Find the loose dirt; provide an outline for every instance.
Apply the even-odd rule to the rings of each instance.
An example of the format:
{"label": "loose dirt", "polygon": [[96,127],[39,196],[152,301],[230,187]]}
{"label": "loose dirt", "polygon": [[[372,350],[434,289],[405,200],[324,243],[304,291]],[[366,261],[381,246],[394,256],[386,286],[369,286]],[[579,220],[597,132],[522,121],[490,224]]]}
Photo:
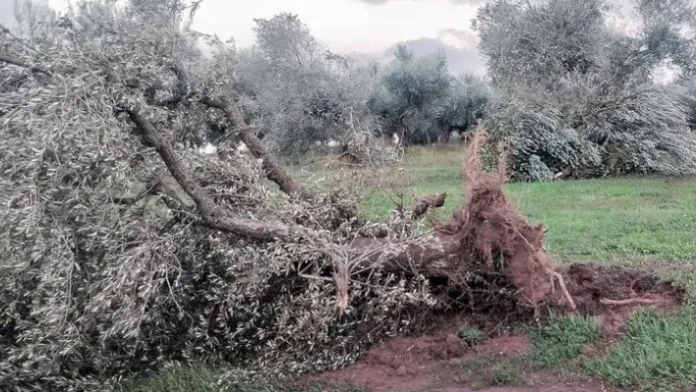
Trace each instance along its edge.
{"label": "loose dirt", "polygon": [[[564,273],[569,291],[573,297],[580,313],[600,317],[605,337],[613,337],[621,333],[631,315],[639,308],[649,308],[656,311],[665,312],[676,309],[683,301],[685,293],[682,289],[662,280],[656,275],[646,271],[620,266],[604,266],[588,264],[572,264]],[[619,306],[611,303],[628,303]]]}
{"label": "loose dirt", "polygon": [[438,333],[433,335],[418,337],[401,337],[392,339],[366,352],[355,364],[344,369],[319,375],[316,379],[332,383],[350,382],[376,392],[399,391],[421,391],[429,388],[438,381],[448,383],[455,379],[461,368],[461,363],[488,355],[509,356],[527,351],[530,347],[529,340],[523,336],[508,336],[491,339],[479,346],[469,347],[453,334]]}

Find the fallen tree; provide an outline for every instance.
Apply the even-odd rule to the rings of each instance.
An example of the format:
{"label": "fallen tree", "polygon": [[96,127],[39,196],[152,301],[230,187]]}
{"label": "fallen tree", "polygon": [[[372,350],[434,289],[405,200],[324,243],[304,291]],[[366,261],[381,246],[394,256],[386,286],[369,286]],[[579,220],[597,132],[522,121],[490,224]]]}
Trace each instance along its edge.
{"label": "fallen tree", "polygon": [[[0,266],[0,390],[101,390],[106,380],[158,367],[165,361],[223,361],[243,369],[284,374],[338,367],[353,361],[362,350],[389,335],[417,332],[434,312],[459,310],[465,295],[476,305],[494,305],[504,295],[514,299],[515,306],[527,310],[556,298],[555,279],[568,307],[575,306],[541,248],[543,229],[527,221],[509,203],[502,189],[504,175],[482,173],[477,156],[485,137],[482,131],[470,143],[465,166],[466,202],[449,223],[424,231],[414,230],[428,210],[444,205],[445,195],[424,198],[409,212],[399,211],[389,222],[375,225],[360,218],[352,194],[341,189],[311,192],[295,181],[255,136],[233,99],[219,99],[193,72],[160,56],[156,50],[179,36],[165,37],[146,20],[114,14],[107,4],[95,5],[74,18],[105,19],[117,33],[119,41],[85,39],[95,32],[77,27],[56,30],[52,42],[38,41],[39,56],[11,40],[0,83],[3,118],[0,142],[1,167],[0,252],[5,255]],[[176,141],[181,129],[212,115],[223,115],[229,129],[248,145],[253,158],[222,143],[216,155],[202,155]],[[472,286],[486,284],[488,296],[472,296]],[[266,178],[278,185],[278,190],[267,187]]]}

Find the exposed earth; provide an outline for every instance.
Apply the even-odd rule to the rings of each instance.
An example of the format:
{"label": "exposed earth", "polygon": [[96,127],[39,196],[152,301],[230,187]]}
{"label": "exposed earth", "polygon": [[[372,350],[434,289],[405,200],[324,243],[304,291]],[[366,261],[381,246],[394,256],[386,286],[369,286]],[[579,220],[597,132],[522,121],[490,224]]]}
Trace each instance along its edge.
{"label": "exposed earth", "polygon": [[[520,331],[513,331],[489,338],[480,344],[469,347],[456,333],[460,320],[438,321],[431,332],[423,336],[394,338],[364,353],[355,364],[346,368],[313,376],[312,380],[332,383],[349,383],[377,392],[412,392],[429,391],[458,392],[478,391],[483,392],[552,392],[619,391],[597,380],[592,380],[582,375],[557,374],[551,371],[525,373],[511,385],[493,385],[486,370],[498,363],[528,352],[532,346],[528,337]],[[679,307],[683,294],[681,290],[648,272],[617,266],[602,266],[587,264],[574,264],[562,271],[569,290],[577,304],[580,313],[596,317],[602,324],[602,340],[593,346],[583,347],[580,357],[592,357],[602,355],[611,344],[618,339],[630,315],[640,307],[647,307],[664,313]]]}

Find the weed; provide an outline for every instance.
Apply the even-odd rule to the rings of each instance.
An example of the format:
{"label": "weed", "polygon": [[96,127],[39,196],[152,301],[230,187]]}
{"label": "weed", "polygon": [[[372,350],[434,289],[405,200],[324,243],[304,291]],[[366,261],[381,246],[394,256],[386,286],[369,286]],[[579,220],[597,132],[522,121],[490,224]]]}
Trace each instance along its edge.
{"label": "weed", "polygon": [[504,364],[493,374],[492,384],[501,386],[504,385],[510,385],[519,383],[519,377],[516,369],[512,366],[508,364]]}
{"label": "weed", "polygon": [[664,390],[665,386],[677,387],[696,384],[696,308],[685,308],[669,315],[658,315],[652,311],[642,310],[633,315],[629,321],[625,335],[621,339],[604,358],[586,361],[584,367],[592,374],[600,376],[615,385],[622,386],[640,385],[646,388]]}
{"label": "weed", "polygon": [[465,326],[459,330],[457,334],[459,338],[463,341],[470,347],[480,344],[484,337],[483,332],[477,328],[473,327]]}

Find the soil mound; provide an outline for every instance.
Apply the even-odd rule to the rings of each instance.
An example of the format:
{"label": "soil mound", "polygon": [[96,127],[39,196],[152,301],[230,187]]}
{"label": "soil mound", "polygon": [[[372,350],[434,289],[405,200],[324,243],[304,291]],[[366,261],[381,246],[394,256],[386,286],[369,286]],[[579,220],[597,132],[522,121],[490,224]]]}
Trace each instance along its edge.
{"label": "soil mound", "polygon": [[684,290],[650,272],[621,266],[604,266],[578,263],[571,265],[565,273],[567,287],[573,298],[580,313],[597,316],[601,319],[605,336],[611,336],[619,334],[625,326],[629,318],[638,308],[645,307],[658,311],[668,311],[676,308],[683,302],[685,295]]}
{"label": "soil mound", "polygon": [[683,290],[649,272],[621,266],[605,266],[586,264],[573,264],[568,268],[566,281],[568,289],[575,301],[579,311],[585,314],[593,315],[602,314],[608,307],[642,305],[658,305],[663,308],[678,305],[682,301],[684,294]]}

